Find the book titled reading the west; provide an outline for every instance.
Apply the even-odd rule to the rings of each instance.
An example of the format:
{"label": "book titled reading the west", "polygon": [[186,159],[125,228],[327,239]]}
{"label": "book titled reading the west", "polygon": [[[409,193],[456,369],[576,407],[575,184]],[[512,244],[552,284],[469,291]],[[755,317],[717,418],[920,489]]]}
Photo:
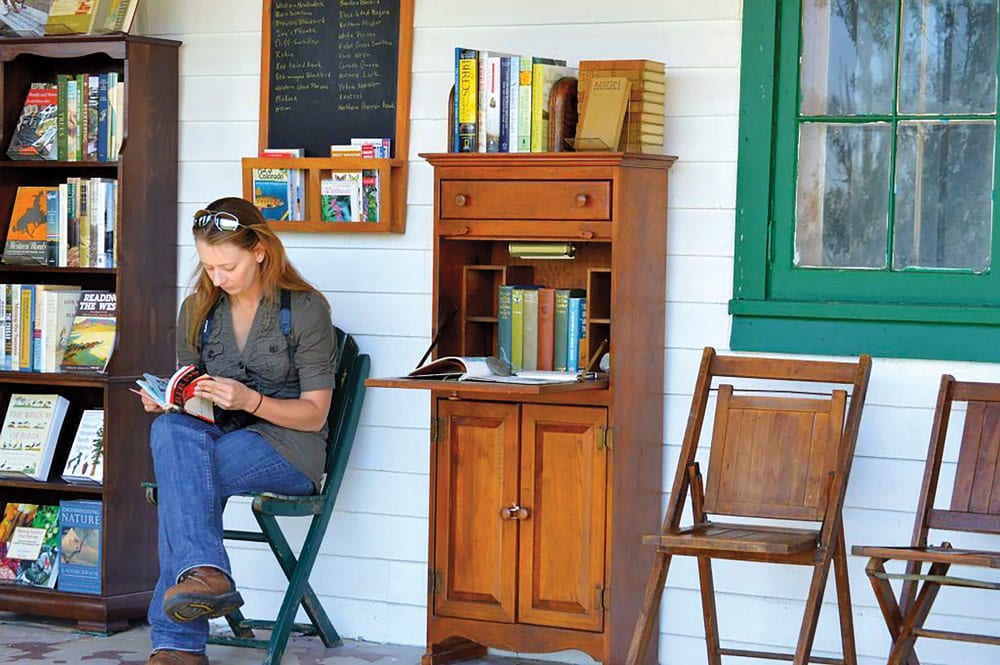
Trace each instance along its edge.
{"label": "book titled reading the west", "polygon": [[504,362],[493,356],[474,356],[470,357],[446,356],[431,361],[407,374],[407,378],[489,382],[532,385],[579,382],[585,377],[580,372],[564,372],[533,370],[521,370],[513,373]]}
{"label": "book titled reading the west", "polygon": [[81,295],[62,357],[60,370],[64,372],[105,372],[115,345],[117,304],[115,292],[92,290],[83,290]]}
{"label": "book titled reading the west", "polygon": [[76,482],[88,484],[101,484],[103,480],[104,450],[105,431],[104,410],[99,408],[84,410],[61,477],[68,482]]}
{"label": "book titled reading the west", "polygon": [[101,594],[101,556],[102,502],[95,500],[65,500],[60,502],[59,519],[59,574],[57,580],[57,590],[65,592],[96,594]]}
{"label": "book titled reading the west", "polygon": [[167,379],[146,373],[136,381],[140,388],[162,408],[171,411],[186,413],[211,423],[215,422],[213,405],[209,400],[195,395],[194,390],[198,382],[209,377],[201,372],[195,365],[187,365],[178,369]]}
{"label": "book titled reading the west", "polygon": [[69,404],[67,398],[54,394],[30,394],[12,393],[0,433],[0,475],[24,476],[44,482],[47,478],[63,421]]}

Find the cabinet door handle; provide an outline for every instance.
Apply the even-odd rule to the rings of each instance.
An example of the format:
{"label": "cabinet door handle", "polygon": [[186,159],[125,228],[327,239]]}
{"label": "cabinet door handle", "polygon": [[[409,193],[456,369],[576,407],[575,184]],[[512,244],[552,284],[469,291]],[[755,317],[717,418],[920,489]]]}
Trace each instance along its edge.
{"label": "cabinet door handle", "polygon": [[582,193],[575,196],[575,202],[576,206],[581,208],[587,206],[589,198],[587,194]]}
{"label": "cabinet door handle", "polygon": [[527,508],[522,507],[515,503],[510,506],[504,508],[500,511],[500,515],[503,520],[517,520],[519,521],[527,519],[529,512]]}
{"label": "cabinet door handle", "polygon": [[457,194],[454,199],[456,206],[463,207],[467,204],[468,200],[467,196],[464,194]]}

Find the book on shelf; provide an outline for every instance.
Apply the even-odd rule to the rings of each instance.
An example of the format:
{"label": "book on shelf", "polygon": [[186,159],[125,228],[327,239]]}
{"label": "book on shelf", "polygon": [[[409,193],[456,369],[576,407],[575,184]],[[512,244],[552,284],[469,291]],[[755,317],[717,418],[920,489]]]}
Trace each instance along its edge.
{"label": "book on shelf", "polygon": [[58,370],[65,344],[82,292],[80,286],[70,285],[36,284],[34,302],[35,308],[32,335],[31,370],[38,372],[54,372]]}
{"label": "book on shelf", "polygon": [[262,158],[301,158],[305,156],[303,148],[273,148],[269,147],[260,151],[258,156]]}
{"label": "book on shelf", "polygon": [[596,77],[589,80],[586,102],[582,107],[582,112],[577,126],[575,146],[576,150],[613,150],[617,148],[622,132],[632,83],[626,77]]}
{"label": "book on shelf", "polygon": [[215,423],[214,409],[212,402],[195,394],[195,386],[202,380],[210,378],[194,365],[186,365],[179,368],[169,377],[165,378],[146,373],[135,382],[145,394],[152,399],[162,408],[169,411],[189,414],[210,423]]}
{"label": "book on shelf", "polygon": [[42,481],[47,480],[62,424],[70,401],[57,394],[32,394],[12,393],[10,398],[0,434],[0,475],[11,476],[23,476]]}
{"label": "book on shelf", "polygon": [[103,483],[105,430],[104,410],[100,408],[84,409],[62,473],[63,480],[73,483],[98,484]]}
{"label": "book on shelf", "polygon": [[129,33],[132,29],[140,0],[97,0],[100,4],[92,26],[92,32],[99,34],[116,33]]}
{"label": "book on shelf", "polygon": [[95,290],[83,290],[79,301],[60,364],[60,372],[104,372],[110,360],[116,340],[117,301],[115,292]]}
{"label": "book on shelf", "polygon": [[531,108],[532,112],[530,133],[531,139],[530,147],[532,152],[545,152],[549,150],[548,142],[549,128],[549,100],[553,85],[560,79],[566,77],[575,77],[577,73],[577,68],[543,63],[534,63],[532,74],[532,99]]}
{"label": "book on shelf", "polygon": [[578,382],[585,378],[584,374],[577,372],[564,372],[533,370],[510,371],[505,362],[494,356],[477,356],[471,357],[447,356],[433,360],[410,372],[405,378],[424,379],[470,381],[480,381],[513,384],[535,385]]}
{"label": "book on shelf", "polygon": [[2,260],[3,264],[47,265],[49,256],[48,237],[50,194],[58,188],[46,186],[19,186],[17,190],[9,222]]}
{"label": "book on shelf", "polygon": [[58,574],[58,506],[11,502],[4,506],[3,520],[0,524],[0,582],[8,582],[45,588],[54,588]]}
{"label": "book on shelf", "polygon": [[56,84],[44,82],[31,83],[21,110],[19,119],[7,150],[8,157],[15,160],[58,160],[58,92]]}
{"label": "book on shelf", "polygon": [[253,204],[259,209],[265,219],[279,221],[291,219],[291,193],[294,186],[291,180],[292,169],[280,168],[254,168],[252,172]]}
{"label": "book on shelf", "polygon": [[361,148],[361,156],[364,158],[374,158],[387,159],[391,157],[391,138],[377,138],[351,137],[350,144]]}
{"label": "book on shelf", "polygon": [[570,297],[579,298],[584,297],[587,292],[583,289],[556,289],[554,295],[553,338],[553,369],[565,371],[569,369],[567,362],[568,354],[567,347],[569,335],[569,301]]}
{"label": "book on shelf", "polygon": [[328,177],[322,179],[320,183],[320,194],[321,220],[333,222],[356,222],[361,221],[361,204],[363,184],[363,177],[361,172],[331,172]]}
{"label": "book on shelf", "polygon": [[379,171],[374,169],[362,169],[361,190],[361,221],[368,222],[378,222],[380,218],[380,184]]}
{"label": "book on shelf", "polygon": [[59,507],[59,573],[56,587],[58,591],[78,593],[101,594],[101,561],[102,503],[98,500],[62,500]]}
{"label": "book on shelf", "polygon": [[455,47],[455,77],[453,147],[453,152],[478,152],[478,62],[479,52],[474,49]]}
{"label": "book on shelf", "polygon": [[537,365],[538,349],[538,326],[539,288],[523,289],[522,294],[523,304],[522,321],[521,370],[534,370],[539,369]]}
{"label": "book on shelf", "polygon": [[541,288],[538,292],[537,337],[537,370],[554,370],[554,306],[555,288]]}
{"label": "book on shelf", "polygon": [[533,105],[533,67],[539,64],[559,66],[566,66],[566,60],[537,56],[519,56],[519,89],[518,112],[518,137],[517,152],[531,152]]}
{"label": "book on shelf", "polygon": [[44,31],[46,35],[85,34],[90,32],[94,26],[96,17],[102,5],[101,0],[52,0],[47,17]]}
{"label": "book on shelf", "polygon": [[478,85],[477,106],[477,136],[476,143],[478,152],[499,152],[500,111],[500,69],[502,56],[508,56],[512,54],[486,50],[480,50],[478,54],[478,68],[477,77]]}
{"label": "book on shelf", "polygon": [[586,326],[586,296],[570,296],[568,300],[567,315],[567,350],[566,365],[567,371],[581,370],[586,369],[587,357],[585,340],[587,331]]}

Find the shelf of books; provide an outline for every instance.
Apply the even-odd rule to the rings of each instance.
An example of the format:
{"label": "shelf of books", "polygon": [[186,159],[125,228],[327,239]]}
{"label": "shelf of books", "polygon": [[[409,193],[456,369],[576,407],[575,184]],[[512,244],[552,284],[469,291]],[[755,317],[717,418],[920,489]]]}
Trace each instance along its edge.
{"label": "shelf of books", "polygon": [[157,575],[155,509],[142,500],[141,482],[153,477],[147,439],[150,420],[132,390],[143,372],[169,375],[174,369],[174,333],[176,310],[178,41],[119,35],[5,39],[0,54],[0,201],[0,341],[0,610],[73,620],[81,629],[103,633],[126,628],[129,620],[144,617]]}
{"label": "shelf of books", "polygon": [[402,159],[361,156],[360,150],[355,157],[260,157],[242,159],[242,168],[244,196],[255,203],[276,231],[351,233],[402,233],[405,228],[406,162]]}

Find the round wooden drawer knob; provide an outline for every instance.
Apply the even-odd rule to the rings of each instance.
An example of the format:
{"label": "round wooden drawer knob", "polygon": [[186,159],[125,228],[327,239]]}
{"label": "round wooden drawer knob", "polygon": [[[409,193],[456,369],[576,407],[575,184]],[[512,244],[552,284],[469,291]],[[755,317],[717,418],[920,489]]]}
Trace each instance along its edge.
{"label": "round wooden drawer knob", "polygon": [[578,194],[575,198],[575,202],[576,206],[581,208],[586,206],[588,202],[589,197],[585,194]]}
{"label": "round wooden drawer knob", "polygon": [[468,200],[465,194],[459,194],[455,196],[455,202],[456,206],[460,207],[464,207],[467,203]]}

